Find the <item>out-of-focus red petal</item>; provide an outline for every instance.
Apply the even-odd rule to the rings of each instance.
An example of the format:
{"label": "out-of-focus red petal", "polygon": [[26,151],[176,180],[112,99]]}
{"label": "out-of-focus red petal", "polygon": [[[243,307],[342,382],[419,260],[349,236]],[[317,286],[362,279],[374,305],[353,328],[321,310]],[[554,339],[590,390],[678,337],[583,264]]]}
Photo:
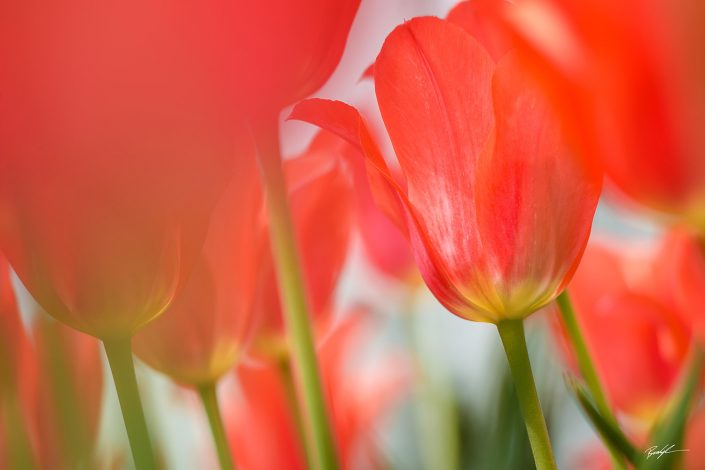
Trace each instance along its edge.
{"label": "out-of-focus red petal", "polygon": [[555,0],[529,0],[519,2],[506,9],[506,15],[528,60],[545,80],[546,86],[555,91],[567,127],[571,130],[587,160],[599,160],[607,174],[620,190],[635,200],[654,209],[679,215],[701,227],[705,218],[705,194],[702,188],[705,180],[705,160],[696,156],[703,152],[702,132],[694,130],[705,109],[705,94],[698,78],[703,76],[703,67],[693,65],[700,53],[694,45],[702,35],[702,7],[695,1],[674,2],[650,1],[645,2],[596,0],[564,2]]}
{"label": "out-of-focus red petal", "polygon": [[228,32],[229,47],[234,74],[234,83],[249,113],[278,113],[281,108],[304,98],[322,86],[333,72],[342,55],[349,31],[361,0],[342,0],[334,2],[327,0],[242,0],[237,2],[222,2],[226,10],[224,22]]}
{"label": "out-of-focus red petal", "polygon": [[511,37],[508,29],[503,25],[499,11],[506,3],[505,0],[468,0],[458,4],[448,13],[447,20],[463,28],[481,43],[490,54],[495,61],[499,61],[510,49],[512,45]]}
{"label": "out-of-focus red petal", "polygon": [[375,64],[373,63],[367,67],[363,73],[360,79],[361,81],[365,79],[375,80],[374,79],[374,70]]}
{"label": "out-of-focus red petal", "polygon": [[[346,313],[342,321],[326,329],[331,333],[318,339],[318,356],[326,394],[326,399],[341,459],[342,468],[379,468],[381,464],[375,441],[374,427],[383,413],[388,412],[399,399],[408,385],[410,377],[410,368],[405,359],[392,354],[386,355],[373,365],[360,360],[359,352],[374,336],[375,324],[367,310],[358,309]],[[245,365],[238,370],[243,396],[226,404],[225,412],[233,453],[241,466],[254,470],[274,468],[304,468],[305,464],[296,429],[296,425],[290,409],[281,372],[276,364],[267,363],[259,366]]]}
{"label": "out-of-focus red petal", "polygon": [[289,400],[280,372],[274,364],[265,366],[245,366],[238,368],[237,374],[243,392],[239,403],[229,403],[225,413],[231,450],[235,460],[240,467],[252,470],[264,470],[277,468],[304,469],[306,465],[303,451],[300,445],[294,418],[289,408]]}
{"label": "out-of-focus red petal", "polygon": [[[636,281],[627,278],[628,260],[616,252],[616,248],[609,248],[598,245],[590,245],[587,250],[582,262],[569,288],[579,322],[607,394],[615,407],[621,411],[650,423],[658,414],[666,402],[682,371],[691,344],[687,326],[675,321],[678,308],[665,293],[662,283],[655,283],[648,277]],[[564,349],[570,352],[570,346],[564,341]],[[649,256],[649,263],[654,263],[655,257]],[[633,367],[636,362],[641,367]]]}
{"label": "out-of-focus red petal", "polygon": [[661,282],[662,289],[666,288],[665,294],[670,296],[671,301],[676,305],[680,320],[693,329],[701,341],[705,341],[705,245],[700,238],[685,228],[676,228],[670,232],[664,242],[658,258],[659,268],[655,274],[656,280]]}
{"label": "out-of-focus red petal", "polygon": [[182,383],[193,385],[214,382],[230,369],[246,348],[259,318],[254,306],[258,277],[261,273],[266,245],[265,228],[262,223],[263,201],[253,143],[243,129],[234,175],[213,212],[204,246],[196,264],[182,292],[178,294],[163,316],[157,319],[134,337],[133,346],[136,354],[150,366]]}
{"label": "out-of-focus red petal", "polygon": [[223,76],[210,30],[214,20],[212,10],[191,4],[154,1],[102,3],[75,1],[52,7],[31,0],[21,4],[0,6],[0,86],[4,91],[0,97],[0,119],[0,244],[24,285],[47,312],[72,327],[102,338],[128,337],[163,311],[185,280],[202,245],[210,212],[232,173],[232,163],[237,151],[232,132],[238,120],[230,85]]}
{"label": "out-of-focus red petal", "polygon": [[371,190],[378,205],[403,232],[407,233],[407,225],[402,204],[399,200],[400,189],[367,127],[356,109],[342,102],[318,99],[309,99],[301,102],[294,107],[289,119],[305,121],[318,126],[341,137],[360,150],[366,161]]}

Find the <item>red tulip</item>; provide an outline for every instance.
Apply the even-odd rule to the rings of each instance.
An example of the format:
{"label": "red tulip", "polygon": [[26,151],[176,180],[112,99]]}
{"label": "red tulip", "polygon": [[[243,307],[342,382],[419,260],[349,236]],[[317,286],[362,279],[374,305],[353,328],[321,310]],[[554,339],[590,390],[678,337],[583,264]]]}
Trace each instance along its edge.
{"label": "red tulip", "polygon": [[328,132],[322,131],[315,138],[312,148],[316,148],[318,152],[336,155],[343,159],[352,174],[354,185],[354,200],[356,224],[366,253],[372,263],[384,273],[404,281],[409,280],[414,273],[414,264],[412,256],[404,237],[394,225],[380,210],[375,203],[368,184],[364,163],[359,157],[359,153],[356,147]]}
{"label": "red tulip", "polygon": [[702,84],[705,79],[705,69],[701,60],[705,26],[705,8],[700,0],[657,0],[617,2],[606,0],[524,0],[506,13],[517,35],[532,53],[534,61],[549,86],[556,91],[564,106],[564,120],[579,134],[590,158],[601,157],[607,174],[618,188],[633,199],[654,209],[683,216],[702,229],[705,225],[705,141],[700,128],[705,114],[705,95]]}
{"label": "red tulip", "polygon": [[705,247],[701,238],[686,229],[678,228],[671,231],[663,245],[657,264],[656,274],[669,301],[675,306],[681,321],[689,326],[699,337],[701,341],[705,341]]}
{"label": "red tulip", "polygon": [[227,81],[221,74],[223,51],[211,33],[217,15],[202,6],[150,0],[102,3],[78,0],[51,6],[32,0],[18,4],[4,4],[0,9],[0,143],[0,245],[30,293],[53,316],[72,327],[102,339],[126,338],[159,315],[177,293],[201,249],[210,212],[228,180],[237,151],[232,130],[237,126]]}
{"label": "red tulip", "polygon": [[[639,257],[627,258],[622,254],[623,248],[594,245],[589,246],[569,289],[585,339],[612,405],[623,412],[652,423],[670,396],[685,365],[691,342],[691,325],[680,320],[679,305],[673,302],[666,285],[659,276],[673,276],[674,272],[669,269],[666,275],[660,252],[671,251],[671,238],[659,250],[651,253],[639,252]],[[571,351],[564,343],[565,351]]]}
{"label": "red tulip", "polygon": [[361,0],[341,0],[334,2],[326,0],[275,0],[264,4],[257,0],[240,0],[224,5],[228,10],[225,16],[230,35],[229,40],[232,63],[236,67],[234,82],[249,113],[257,116],[277,114],[284,107],[304,98],[320,88],[333,72],[341,58],[350,28]]}
{"label": "red tulip", "polygon": [[102,407],[103,387],[103,367],[98,343],[95,339],[72,330],[48,318],[37,319],[33,331],[37,362],[33,369],[36,374],[34,400],[27,405],[33,412],[31,418],[35,429],[39,452],[39,460],[44,468],[69,468],[93,464],[93,454],[97,441],[99,420]]}
{"label": "red tulip", "polygon": [[[332,307],[333,295],[348,252],[354,214],[354,194],[347,164],[342,155],[329,146],[330,137],[320,133],[303,155],[284,161],[284,168],[299,249],[313,321],[320,322],[326,319]],[[275,356],[281,353],[285,347],[284,327],[279,294],[270,251],[266,264],[268,268],[262,277],[257,292],[256,308],[263,317],[257,331],[256,347],[258,355]]]}
{"label": "red tulip", "polygon": [[[319,341],[318,353],[336,440],[338,444],[343,468],[383,468],[381,456],[375,445],[372,432],[381,416],[397,403],[409,380],[408,364],[397,356],[389,355],[373,364],[359,363],[357,353],[370,339],[374,326],[365,312],[349,312],[343,323],[333,328],[332,333]],[[300,469],[307,468],[304,453],[300,445],[296,424],[289,406],[289,398],[277,367],[271,363],[260,366],[244,366],[238,370],[242,391],[242,396],[228,404],[226,414],[228,421],[231,447],[239,465],[250,470],[279,468]]]}
{"label": "red tulip", "polygon": [[213,213],[204,247],[184,288],[164,314],[135,336],[133,345],[136,354],[149,365],[182,383],[193,385],[213,384],[224,374],[231,369],[246,347],[256,321],[254,306],[255,290],[266,242],[262,195],[258,178],[254,149],[251,144],[238,153],[235,177],[230,182]]}
{"label": "red tulip", "polygon": [[505,54],[496,62],[479,40],[451,22],[433,18],[416,18],[396,28],[387,39],[374,65],[377,101],[406,181],[397,184],[357,110],[341,103],[318,100],[305,101],[296,107],[291,117],[315,123],[344,137],[364,152],[370,181],[377,202],[408,236],[421,273],[433,293],[450,311],[466,319],[493,322],[526,316],[552,301],[567,284],[585,247],[600,189],[599,178],[570,155],[544,97],[521,67],[514,53]]}
{"label": "red tulip", "polygon": [[[12,342],[3,342],[3,346],[13,345],[0,351],[1,378],[0,397],[0,466],[9,468],[19,463],[12,460],[12,450],[6,447],[17,446],[22,433],[26,434],[26,445],[34,463],[43,468],[69,468],[92,465],[92,453],[96,440],[103,385],[102,366],[98,345],[95,339],[68,329],[39,312],[34,316],[30,339],[22,324],[9,277],[8,264],[0,254],[0,290],[3,307],[0,313],[1,330]],[[7,370],[7,364],[14,370]]]}

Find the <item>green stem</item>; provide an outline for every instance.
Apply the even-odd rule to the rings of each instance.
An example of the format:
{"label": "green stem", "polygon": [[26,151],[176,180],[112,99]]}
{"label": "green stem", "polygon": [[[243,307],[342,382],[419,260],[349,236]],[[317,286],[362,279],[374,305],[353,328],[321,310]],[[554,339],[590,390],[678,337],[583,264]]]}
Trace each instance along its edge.
{"label": "green stem", "polygon": [[[588,347],[583,335],[568,292],[569,291],[565,290],[557,297],[557,302],[562,319],[568,334],[569,339],[577,358],[578,365],[580,372],[586,383],[598,410],[603,417],[611,424],[618,427],[618,422],[609,405],[603,388],[593,363],[591,357]],[[623,460],[618,451],[611,445],[607,444],[614,465],[619,468],[626,468]]]}
{"label": "green stem", "polygon": [[154,451],[153,452],[137,384],[131,348],[131,339],[123,340],[104,341],[104,346],[115,384],[132,453],[136,470],[152,470],[157,468]]}
{"label": "green stem", "polygon": [[279,289],[282,300],[284,317],[297,381],[301,385],[302,401],[313,443],[315,465],[318,470],[338,469],[338,459],[328,419],[311,328],[302,274],[295,239],[295,234],[289,204],[280,151],[277,120],[275,118],[253,129],[258,150],[261,178],[266,196],[269,220],[270,239],[275,260]]}
{"label": "green stem", "polygon": [[557,303],[572,346],[576,355],[579,369],[588,387],[598,409],[604,417],[613,424],[617,424],[617,421],[613,414],[609,405],[598,375],[594,366],[571,301],[567,289],[557,299]]}
{"label": "green stem", "polygon": [[215,384],[208,384],[197,387],[197,389],[207,415],[219,461],[222,470],[232,470],[235,468],[229,447],[219,407]]}
{"label": "green stem", "polygon": [[307,437],[300,405],[297,398],[296,389],[291,367],[290,359],[287,355],[278,362],[279,370],[283,386],[284,386],[288,407],[295,423],[297,436],[299,440],[299,444],[306,461],[306,468],[311,468],[311,456],[310,441]]}
{"label": "green stem", "polygon": [[521,410],[523,415],[537,470],[556,469],[556,466],[546,425],[536,388],[527,349],[522,320],[504,320],[499,322],[497,326],[506,354],[517,393]]}
{"label": "green stem", "polygon": [[[10,465],[10,468],[27,469],[32,469],[37,467],[30,437],[23,408],[19,398],[13,391],[7,391],[7,396],[3,397],[0,394],[0,418],[2,419],[0,425],[4,425],[6,443],[7,459],[4,463]],[[0,457],[0,464],[3,463],[2,455]]]}

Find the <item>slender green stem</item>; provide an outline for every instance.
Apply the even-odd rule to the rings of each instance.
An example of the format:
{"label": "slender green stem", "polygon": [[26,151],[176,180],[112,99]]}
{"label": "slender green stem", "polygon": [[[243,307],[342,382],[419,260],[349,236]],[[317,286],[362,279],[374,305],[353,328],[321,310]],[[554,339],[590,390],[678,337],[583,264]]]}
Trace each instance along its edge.
{"label": "slender green stem", "polygon": [[[569,295],[567,290],[564,290],[557,299],[557,304],[571,344],[576,356],[580,372],[586,383],[599,412],[609,423],[615,426],[620,426],[609,405],[603,388],[593,363],[591,357],[588,347],[583,335]],[[607,444],[614,466],[618,468],[626,468],[623,459],[618,451],[611,445]]]}
{"label": "slender green stem", "polygon": [[219,461],[222,470],[233,470],[235,467],[231,455],[220,411],[218,401],[215,384],[200,385],[197,389],[207,415]]}
{"label": "slender green stem", "polygon": [[136,379],[131,347],[131,339],[121,340],[104,341],[104,346],[114,380],[132,453],[136,470],[152,470],[157,468],[156,462],[147,427]]}
{"label": "slender green stem", "polygon": [[307,436],[302,413],[298,398],[297,399],[296,388],[289,357],[287,356],[278,361],[279,370],[283,386],[284,386],[288,407],[295,423],[299,444],[306,461],[306,468],[311,468],[311,457],[312,451],[310,447],[310,440]]}
{"label": "slender green stem", "polygon": [[253,128],[259,155],[260,171],[267,202],[270,236],[275,262],[285,321],[289,338],[294,369],[299,384],[310,433],[313,442],[315,467],[321,470],[338,469],[337,454],[328,419],[309,317],[307,303],[290,210],[280,151],[277,120],[274,118]]}
{"label": "slender green stem", "polygon": [[504,320],[499,322],[497,326],[506,354],[517,393],[521,410],[523,415],[537,470],[556,469],[556,465],[553,455],[550,441],[545,421],[536,389],[527,349],[522,320]]}
{"label": "slender green stem", "polygon": [[557,303],[572,346],[576,355],[579,369],[600,412],[603,416],[613,424],[617,424],[617,421],[609,405],[598,375],[591,359],[587,344],[584,338],[569,295],[566,289],[557,299]]}

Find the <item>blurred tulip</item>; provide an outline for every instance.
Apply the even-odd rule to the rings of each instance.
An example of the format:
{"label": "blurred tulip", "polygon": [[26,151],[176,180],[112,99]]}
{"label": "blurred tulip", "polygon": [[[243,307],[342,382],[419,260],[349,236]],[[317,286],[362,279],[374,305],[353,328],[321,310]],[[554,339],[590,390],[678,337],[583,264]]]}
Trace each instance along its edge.
{"label": "blurred tulip", "polygon": [[[11,285],[7,263],[0,254],[0,289],[3,306],[0,317],[4,327],[2,331],[13,338],[15,350],[8,355],[0,354],[0,363],[15,366],[12,378],[3,372],[0,394],[0,414],[5,416],[0,422],[0,440],[5,448],[0,449],[0,467],[15,468],[22,465],[18,459],[17,451],[29,453],[24,457],[40,468],[74,468],[78,466],[92,467],[101,405],[103,384],[102,365],[98,344],[95,339],[71,330],[50,319],[39,311],[34,317],[30,338],[22,325]],[[27,446],[24,450],[17,446]]]}
{"label": "blurred tulip", "polygon": [[430,290],[453,313],[469,320],[494,322],[525,317],[552,301],[565,288],[585,247],[600,190],[600,179],[568,154],[559,129],[540,90],[523,71],[514,53],[505,54],[496,62],[477,38],[450,22],[432,18],[416,18],[398,27],[387,39],[375,64],[375,83],[378,102],[407,184],[397,184],[357,111],[342,103],[311,99],[296,106],[291,118],[305,120],[341,135],[365,153],[370,182],[377,202],[409,237],[416,261]]}
{"label": "blurred tulip", "polygon": [[76,332],[50,319],[41,317],[36,319],[32,332],[36,350],[36,399],[28,406],[33,412],[32,418],[36,434],[42,468],[74,468],[82,466],[92,467],[95,463],[93,454],[97,441],[100,412],[102,408],[103,384],[103,366],[97,341],[89,336]]}
{"label": "blurred tulip", "polygon": [[705,140],[701,128],[705,112],[705,67],[701,59],[705,37],[705,7],[700,0],[657,0],[617,2],[606,0],[522,0],[506,11],[509,22],[530,53],[533,63],[562,106],[565,123],[578,135],[588,158],[602,160],[607,175],[623,193],[650,208],[681,216],[705,231]]}
{"label": "blurred tulip", "polygon": [[696,470],[705,468],[705,448],[701,445],[702,438],[705,434],[705,408],[701,408],[693,414],[689,422],[686,432],[686,439],[683,447],[688,450],[684,458],[685,463],[684,467],[688,470]]}
{"label": "blurred tulip", "polygon": [[164,314],[136,335],[134,341],[134,351],[144,362],[180,383],[196,386],[213,384],[235,364],[247,345],[256,322],[254,307],[255,292],[266,242],[262,195],[258,179],[254,149],[251,143],[234,156],[236,160],[236,173],[212,214],[204,247],[194,269],[184,287]]}
{"label": "blurred tulip", "polygon": [[[351,231],[353,227],[355,205],[351,174],[344,156],[330,145],[331,140],[341,140],[321,132],[303,154],[284,162],[284,168],[304,276],[308,300],[311,310],[311,320],[315,323],[327,320],[340,274],[348,254]],[[277,359],[286,354],[282,309],[271,254],[264,263],[268,265],[257,289],[256,308],[262,319],[257,329],[255,347],[255,355]]]}
{"label": "blurred tulip", "polygon": [[[403,358],[395,355],[388,355],[372,364],[360,361],[359,351],[371,340],[375,325],[365,310],[348,312],[342,323],[333,328],[331,333],[318,341],[318,353],[334,430],[340,453],[342,468],[384,468],[384,463],[374,438],[374,430],[380,418],[398,402],[409,382],[409,366]],[[300,444],[296,421],[289,407],[291,399],[276,365],[267,364],[260,366],[245,366],[238,370],[243,395],[229,404],[228,418],[231,447],[241,466],[251,470],[277,468],[302,469],[307,468],[305,453]]]}
{"label": "blurred tulip", "polygon": [[654,270],[664,293],[675,307],[676,312],[680,316],[680,320],[694,330],[701,342],[705,342],[705,247],[702,236],[684,228],[677,228],[670,231],[664,243]]}
{"label": "blurred tulip", "polygon": [[230,86],[220,72],[224,48],[214,43],[211,31],[216,15],[200,5],[149,0],[103,3],[78,0],[51,6],[33,0],[0,6],[0,105],[0,245],[23,283],[48,313],[71,327],[103,339],[125,339],[160,314],[172,300],[201,250],[210,212],[229,178],[237,150],[232,132],[236,125]]}
{"label": "blurred tulip", "polygon": [[0,246],[31,295],[53,318],[104,341],[137,469],[156,467],[136,382],[130,344],[132,335],[163,312],[183,285],[201,251],[210,214],[230,178],[238,149],[234,91],[225,70],[227,62],[219,12],[195,2],[166,3],[156,0],[94,3],[88,0],[74,0],[54,6],[33,0],[16,4],[3,3],[0,12],[0,157]]}
{"label": "blurred tulip", "polygon": [[[657,249],[650,253],[641,251],[632,258],[625,257],[623,248],[590,245],[569,289],[585,339],[605,388],[608,399],[614,407],[647,425],[652,424],[665,405],[683,370],[691,343],[691,324],[682,321],[679,305],[674,303],[662,279],[675,275],[673,271],[664,272],[661,253],[671,251],[674,238],[670,237]],[[567,345],[563,344],[570,358],[573,354]]]}
{"label": "blurred tulip", "polygon": [[320,88],[333,72],[341,58],[350,28],[361,0],[343,0],[332,2],[325,0],[276,0],[265,5],[257,0],[239,0],[225,5],[228,10],[226,15],[229,28],[232,62],[236,67],[234,85],[251,117],[276,116],[282,108],[304,98]]}
{"label": "blurred tulip", "polygon": [[403,282],[418,281],[418,276],[411,251],[409,245],[401,232],[380,209],[375,202],[373,194],[370,189],[367,178],[367,172],[364,162],[359,157],[358,149],[340,138],[336,138],[337,146],[343,146],[346,155],[354,174],[357,215],[358,222],[357,226],[366,254],[375,267],[385,274],[396,278]]}

